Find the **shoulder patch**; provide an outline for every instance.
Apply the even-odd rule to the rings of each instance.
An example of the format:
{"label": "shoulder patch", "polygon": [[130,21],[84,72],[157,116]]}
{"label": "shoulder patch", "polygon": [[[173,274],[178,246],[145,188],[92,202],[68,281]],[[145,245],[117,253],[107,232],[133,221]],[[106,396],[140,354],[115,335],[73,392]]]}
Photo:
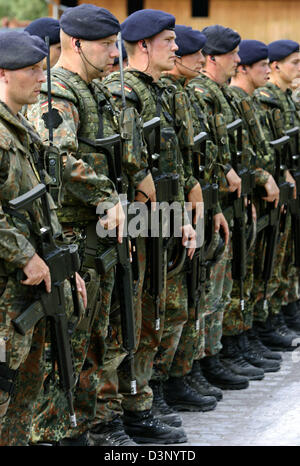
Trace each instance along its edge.
{"label": "shoulder patch", "polygon": [[[52,128],[55,129],[59,127],[59,126],[63,121],[61,116],[56,108],[53,108],[51,112],[51,120]],[[42,118],[44,121],[45,127],[50,130],[49,125],[49,112],[46,113],[43,113]]]}
{"label": "shoulder patch", "polygon": [[[68,100],[76,104],[77,100],[76,97],[71,90],[67,88],[64,84],[56,80],[54,82],[54,79],[51,83],[51,95],[64,99]],[[49,95],[48,94],[48,90],[47,83],[42,83],[41,93]],[[43,104],[46,104],[46,101],[43,101]]]}

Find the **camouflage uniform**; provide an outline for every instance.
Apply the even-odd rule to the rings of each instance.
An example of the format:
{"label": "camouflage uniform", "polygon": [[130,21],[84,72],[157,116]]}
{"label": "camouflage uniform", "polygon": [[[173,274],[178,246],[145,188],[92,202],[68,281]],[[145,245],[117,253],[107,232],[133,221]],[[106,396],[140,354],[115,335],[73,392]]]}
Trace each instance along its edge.
{"label": "camouflage uniform", "polygon": [[[52,104],[55,117],[54,140],[62,153],[73,153],[76,158],[80,157],[96,172],[95,180],[109,174],[106,155],[98,152],[89,145],[89,140],[94,140],[98,137],[105,137],[112,134],[119,133],[119,112],[115,110],[109,94],[99,82],[88,86],[77,74],[57,67],[52,73],[51,81],[53,100]],[[75,437],[86,431],[95,421],[94,413],[100,374],[102,369],[106,347],[105,340],[107,335],[109,314],[111,303],[111,296],[114,283],[114,273],[111,269],[107,274],[101,277],[97,274],[93,281],[100,282],[101,294],[100,302],[97,292],[95,298],[88,285],[88,299],[94,297],[94,301],[88,304],[89,314],[80,327],[81,332],[78,336],[77,346],[84,349],[83,365],[76,391],[75,409],[78,417],[78,427],[72,430],[71,435]],[[74,234],[82,249],[82,273],[84,277],[94,277],[95,273],[94,259],[85,248],[89,243],[89,235],[84,242],[81,238],[91,231],[90,224],[94,235],[91,239],[98,253],[104,252],[111,243],[108,239],[97,239],[95,232],[95,211],[89,205],[75,199],[76,183],[72,185],[72,196],[65,196],[63,206],[59,213],[60,220],[64,228],[69,231],[70,225]],[[48,110],[48,103],[43,96],[39,105],[35,105],[30,111],[29,116],[36,126],[43,138],[47,139],[47,130],[46,125]],[[37,410],[35,431],[42,430],[44,439],[53,440],[53,435],[51,423],[45,429],[42,411],[46,408],[42,404]],[[137,171],[133,169],[134,160],[130,160],[131,176],[137,184],[145,177],[145,171],[141,161]],[[118,350],[124,358],[126,354],[118,342]],[[57,436],[61,438],[66,432],[66,425]],[[98,116],[97,107],[102,109],[102,122]],[[119,199],[115,192],[112,197],[114,205]],[[52,412],[52,407],[48,406],[49,417]]]}
{"label": "camouflage uniform", "polygon": [[[142,298],[142,317],[140,338],[135,356],[135,369],[137,381],[137,392],[136,396],[130,396],[130,391],[128,383],[128,369],[125,363],[119,369],[119,377],[120,391],[123,396],[122,407],[129,411],[142,411],[150,409],[152,405],[152,391],[148,383],[151,377],[154,357],[161,342],[162,337],[166,329],[165,337],[169,347],[161,347],[157,357],[156,372],[160,371],[163,378],[167,377],[159,367],[160,359],[164,361],[163,365],[170,366],[182,331],[183,326],[187,319],[187,297],[185,272],[180,272],[168,281],[160,300],[160,328],[157,332],[154,327],[155,321],[154,302],[148,291],[144,290]],[[190,160],[190,152],[192,144],[192,129],[188,120],[177,121],[174,105],[184,106],[184,94],[174,97],[175,91],[174,86],[165,87],[161,82],[154,83],[152,77],[136,70],[126,70],[124,74],[126,99],[127,105],[135,107],[145,122],[158,115],[161,120],[161,148],[159,162],[159,170],[163,173],[180,173],[180,186],[179,193],[176,199],[183,204],[184,200],[184,194],[194,187],[196,181],[192,175]],[[113,73],[105,80],[105,84],[120,103],[121,90],[119,73]],[[172,321],[166,323],[166,309],[173,313]],[[97,404],[101,403],[101,391]]]}
{"label": "camouflage uniform", "polygon": [[[216,175],[219,180],[219,207],[216,213],[222,210],[225,216],[225,209],[228,205],[228,197],[226,193],[226,186],[227,184],[224,173],[226,166],[231,164],[228,136],[224,125],[230,123],[235,119],[222,91],[222,87],[205,75],[201,74],[189,81],[187,88],[190,95],[194,94],[194,100],[199,103],[204,102],[209,125],[211,133],[215,134],[214,140],[218,148],[218,153],[216,165]],[[231,265],[231,244],[230,240],[220,261],[211,268],[210,277],[205,298],[205,356],[212,356],[218,354],[221,348],[222,326],[224,310],[230,302],[230,296],[232,288]],[[219,234],[215,234],[213,239],[216,246],[219,242]],[[222,121],[222,135],[218,125]]]}
{"label": "camouflage uniform", "polygon": [[[277,252],[277,259],[280,264],[280,271],[277,277],[277,286],[270,301],[270,306],[272,314],[277,314],[280,310],[282,304],[286,304],[294,302],[299,299],[299,270],[293,266],[293,248],[292,241],[291,220],[290,215],[288,215],[284,234],[281,237]],[[274,84],[268,82],[265,87],[257,89],[255,92],[257,99],[265,111],[265,115],[269,112],[276,108],[280,110],[283,119],[284,129],[288,130],[295,126],[299,126],[300,119],[299,113],[295,104],[292,99],[292,92],[289,88],[284,92]],[[264,316],[259,302],[256,306],[257,320],[264,320]],[[263,119],[264,117],[263,109],[261,113]],[[272,139],[274,139],[274,135],[271,135]],[[281,136],[276,134],[276,138]]]}
{"label": "camouflage uniform", "polygon": [[[18,333],[12,324],[12,320],[18,316],[36,299],[35,287],[22,285],[17,277],[17,271],[23,268],[35,253],[34,230],[44,225],[43,214],[40,201],[34,201],[32,211],[38,225],[30,225],[32,221],[25,211],[21,212],[21,217],[14,216],[8,210],[8,201],[27,192],[41,182],[40,175],[36,166],[36,153],[43,157],[43,147],[38,135],[20,113],[15,117],[2,101],[0,107],[1,128],[0,145],[1,149],[0,156],[1,173],[0,178],[1,189],[0,199],[1,257],[0,266],[1,302],[1,330],[0,334],[1,350],[1,383],[7,380],[8,384],[7,392],[2,386],[0,390],[1,445],[27,445],[30,435],[31,416],[29,414],[43,386],[45,369],[44,362],[44,353],[46,334],[46,319],[41,319],[36,326],[29,331],[24,336]],[[48,196],[51,213],[51,219],[54,235],[61,235],[61,229],[57,219],[55,211],[56,207],[51,197]],[[65,293],[68,300],[71,295],[70,286],[66,282]],[[78,188],[80,191],[82,179],[79,174],[78,181]],[[16,390],[11,399],[12,390],[16,378]],[[70,301],[66,301],[66,309],[71,310]],[[5,367],[10,368],[11,374],[5,374]],[[75,161],[69,160],[70,167]]]}

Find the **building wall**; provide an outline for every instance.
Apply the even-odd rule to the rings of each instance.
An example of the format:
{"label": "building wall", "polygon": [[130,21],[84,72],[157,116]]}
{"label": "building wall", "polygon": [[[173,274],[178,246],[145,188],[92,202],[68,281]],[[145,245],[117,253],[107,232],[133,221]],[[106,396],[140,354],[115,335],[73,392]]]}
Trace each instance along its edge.
{"label": "building wall", "polygon": [[[300,42],[300,30],[299,26],[300,14],[300,0],[210,0],[210,10],[208,18],[191,18],[191,0],[144,0],[144,8],[150,8],[163,10],[173,14],[176,18],[177,24],[184,24],[200,29],[208,25],[215,24],[220,24],[237,30],[244,39],[255,39],[267,42],[284,38],[292,39]],[[83,0],[78,3],[92,3],[107,8],[122,22],[127,16],[127,0]]]}

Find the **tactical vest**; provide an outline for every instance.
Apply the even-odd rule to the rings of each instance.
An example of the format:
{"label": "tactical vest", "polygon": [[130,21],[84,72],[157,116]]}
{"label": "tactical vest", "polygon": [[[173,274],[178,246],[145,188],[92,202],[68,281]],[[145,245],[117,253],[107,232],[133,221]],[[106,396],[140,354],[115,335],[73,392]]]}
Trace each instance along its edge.
{"label": "tactical vest", "polygon": [[[95,141],[96,138],[102,138],[118,132],[118,124],[109,102],[107,102],[105,97],[97,96],[93,94],[93,86],[86,83],[79,75],[67,70],[60,68],[56,68],[52,71],[51,78],[51,91],[52,95],[69,101],[76,106],[79,114],[79,127],[77,132],[78,144],[78,149],[75,157],[84,161],[97,173],[103,174],[109,177],[109,170],[106,155],[102,153],[98,152],[96,148],[90,146],[86,141]],[[63,208],[58,210],[58,215],[61,222],[75,224],[74,219],[85,223],[95,219],[95,207],[83,206],[80,201],[64,191]],[[47,93],[47,87],[43,84],[42,92]]]}
{"label": "tactical vest", "polygon": [[[160,173],[179,173],[180,177],[180,183],[183,190],[184,186],[184,176],[183,163],[176,132],[178,130],[173,116],[175,111],[172,107],[172,99],[176,89],[170,86],[166,87],[159,83],[154,83],[152,77],[141,72],[133,70],[124,70],[125,93],[127,104],[132,102],[145,123],[155,117],[160,117],[161,123],[161,137],[160,146],[159,169]],[[117,72],[112,74],[105,80],[105,84],[114,96],[121,97],[120,74]],[[179,198],[184,199],[183,191]]]}

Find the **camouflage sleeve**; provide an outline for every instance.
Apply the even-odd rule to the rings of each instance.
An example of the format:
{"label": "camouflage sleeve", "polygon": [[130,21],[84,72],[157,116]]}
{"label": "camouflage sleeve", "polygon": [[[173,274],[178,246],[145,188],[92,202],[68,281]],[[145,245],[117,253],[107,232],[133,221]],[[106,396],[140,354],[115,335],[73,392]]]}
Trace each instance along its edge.
{"label": "camouflage sleeve", "polygon": [[0,203],[0,259],[11,264],[17,268],[23,268],[27,263],[33,256],[35,254],[35,250],[31,244],[21,232],[16,228],[10,225],[7,220],[6,215],[4,214],[1,202]]}
{"label": "camouflage sleeve", "polygon": [[[105,200],[116,205],[119,199],[112,181],[106,176],[101,174],[97,174],[85,161],[76,157],[78,147],[77,132],[80,124],[78,111],[75,105],[71,102],[61,98],[57,98],[53,97],[52,101],[53,117],[53,139],[55,144],[64,158],[64,166],[68,168],[64,173],[64,187],[69,192],[84,203],[95,205]],[[27,118],[35,127],[41,138],[44,143],[49,143],[49,131],[47,127],[48,109],[48,100],[37,103],[27,109]]]}
{"label": "camouflage sleeve", "polygon": [[[0,258],[16,267],[23,268],[29,260],[34,255],[35,250],[22,231],[21,231],[8,221],[8,218],[4,212],[2,201],[0,200]],[[10,165],[12,158],[10,153],[6,150],[0,149],[0,197],[1,199],[1,192],[5,191],[7,193],[11,191],[11,198],[15,197],[15,192],[19,191],[15,181],[12,177],[10,171]]]}

